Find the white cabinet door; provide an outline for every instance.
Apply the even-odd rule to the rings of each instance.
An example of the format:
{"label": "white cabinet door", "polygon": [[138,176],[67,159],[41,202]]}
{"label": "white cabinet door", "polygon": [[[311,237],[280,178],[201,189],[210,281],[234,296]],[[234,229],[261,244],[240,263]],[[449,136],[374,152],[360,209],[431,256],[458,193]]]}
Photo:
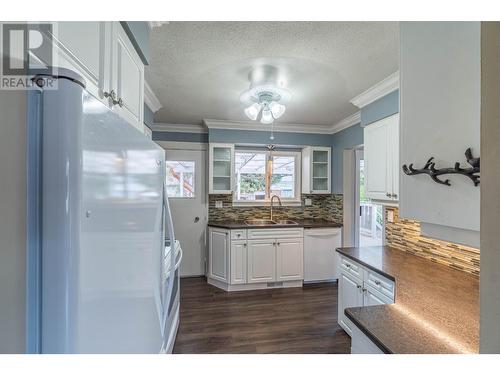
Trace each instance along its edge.
{"label": "white cabinet door", "polygon": [[381,121],[374,124],[370,124],[364,128],[364,156],[365,176],[366,196],[371,199],[386,200],[390,198],[388,188],[391,183],[391,174],[388,168],[388,129],[385,122]]}
{"label": "white cabinet door", "polygon": [[211,143],[209,149],[209,194],[229,194],[233,192],[234,158],[234,144],[227,144]]}
{"label": "white cabinet door", "polygon": [[229,235],[229,231],[216,228],[209,228],[209,277],[222,282],[229,282],[229,250],[230,244]]}
{"label": "white cabinet door", "polygon": [[390,164],[388,168],[391,172],[391,191],[392,195],[391,199],[397,201],[399,200],[399,177],[400,173],[399,152],[399,114],[394,115],[393,121],[390,122],[388,126],[388,144],[390,153],[389,158],[389,162]]}
{"label": "white cabinet door", "polygon": [[276,249],[276,280],[280,281],[303,280],[304,276],[303,275],[304,266],[303,261],[304,257],[303,252],[303,239],[290,239],[282,240],[278,239]]}
{"label": "white cabinet door", "polygon": [[305,147],[302,151],[302,193],[307,194],[329,194],[331,191],[331,147]]}
{"label": "white cabinet door", "polygon": [[364,156],[365,176],[366,196],[371,199],[382,200],[397,201],[399,197],[399,115],[396,114],[369,125],[364,128]]}
{"label": "white cabinet door", "polygon": [[363,306],[371,306],[375,305],[390,304],[394,302],[389,298],[378,292],[374,290],[369,287],[368,287],[364,289],[363,298]]}
{"label": "white cabinet door", "polygon": [[247,254],[247,277],[248,283],[272,282],[276,280],[276,246],[274,240],[254,240],[248,241]]}
{"label": "white cabinet door", "polygon": [[344,315],[344,310],[349,307],[354,307],[363,306],[362,281],[359,280],[351,276],[341,273],[339,278],[338,287],[338,323],[350,336],[352,331],[352,322]]}
{"label": "white cabinet door", "polygon": [[112,71],[111,75],[112,79],[112,87],[116,93],[117,100],[121,99],[121,103],[112,106],[117,112],[140,130],[143,131],[144,81],[144,66],[128,37],[123,28],[119,22],[113,22],[113,51],[111,63]]}
{"label": "white cabinet door", "polygon": [[54,63],[55,65],[75,71],[81,75],[85,80],[87,90],[97,98],[105,102],[103,92],[109,89],[110,84],[109,71],[109,64],[111,56],[111,22],[72,22],[53,22],[53,37],[54,53],[57,59]]}
{"label": "white cabinet door", "polygon": [[231,284],[246,284],[247,280],[247,245],[246,241],[231,241],[230,266]]}

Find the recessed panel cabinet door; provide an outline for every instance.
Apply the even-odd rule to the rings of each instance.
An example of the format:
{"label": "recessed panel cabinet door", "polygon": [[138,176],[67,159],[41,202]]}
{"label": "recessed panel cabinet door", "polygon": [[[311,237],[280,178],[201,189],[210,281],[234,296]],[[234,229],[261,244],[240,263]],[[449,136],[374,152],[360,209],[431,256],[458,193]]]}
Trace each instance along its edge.
{"label": "recessed panel cabinet door", "polygon": [[229,268],[229,238],[228,231],[215,229],[210,229],[209,234],[209,277],[222,282],[229,282],[228,270]]}
{"label": "recessed panel cabinet door", "polygon": [[352,329],[352,323],[345,315],[344,310],[349,307],[354,307],[363,306],[362,282],[341,272],[339,279],[338,286],[339,289],[338,294],[338,322],[350,336],[351,335]]}
{"label": "recessed panel cabinet door", "polygon": [[303,280],[303,270],[304,269],[303,262],[304,257],[303,254],[303,239],[291,239],[289,240],[277,240],[277,245],[276,249],[277,257],[276,261],[277,275],[277,281]]}
{"label": "recessed panel cabinet door", "polygon": [[109,75],[109,64],[111,52],[111,22],[72,22],[54,22],[53,27],[54,49],[57,54],[57,58],[55,65],[75,71],[82,75],[85,80],[87,90],[97,98],[104,102],[103,92],[109,89],[110,82]]}
{"label": "recessed panel cabinet door", "polygon": [[128,120],[141,131],[143,130],[144,81],[144,66],[131,43],[122,26],[117,21],[113,25],[114,39],[112,62],[112,86],[116,91],[117,100],[121,100],[121,104],[117,104],[113,108],[119,112],[121,116]]}
{"label": "recessed panel cabinet door", "polygon": [[248,283],[272,282],[276,280],[276,259],[275,240],[254,240],[248,241],[247,266],[247,275]]}
{"label": "recessed panel cabinet door", "polygon": [[231,244],[230,265],[231,273],[231,284],[246,284],[247,280],[247,245],[246,241],[232,241]]}
{"label": "recessed panel cabinet door", "polygon": [[389,187],[392,183],[390,170],[388,168],[388,129],[384,121],[366,126],[364,129],[364,149],[366,196],[372,199],[386,200],[390,199],[389,195]]}

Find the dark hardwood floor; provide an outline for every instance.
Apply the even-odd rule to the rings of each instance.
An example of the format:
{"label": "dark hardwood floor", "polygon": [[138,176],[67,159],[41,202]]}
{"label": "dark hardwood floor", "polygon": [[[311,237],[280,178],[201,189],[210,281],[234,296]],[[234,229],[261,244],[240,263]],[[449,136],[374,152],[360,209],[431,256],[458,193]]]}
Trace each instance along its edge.
{"label": "dark hardwood floor", "polygon": [[205,278],[187,278],[181,280],[181,298],[180,325],[173,353],[188,353],[192,354],[207,353],[350,353],[350,338],[340,327],[337,322],[337,283],[327,283],[308,285],[301,288],[274,289],[228,293],[207,284]]}

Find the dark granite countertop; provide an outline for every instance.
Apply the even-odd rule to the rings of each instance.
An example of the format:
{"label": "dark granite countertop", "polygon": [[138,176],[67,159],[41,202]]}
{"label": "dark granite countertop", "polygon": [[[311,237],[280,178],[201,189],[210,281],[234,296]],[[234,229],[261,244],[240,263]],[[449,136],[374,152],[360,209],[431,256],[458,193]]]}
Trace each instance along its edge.
{"label": "dark granite countertop", "polygon": [[267,228],[291,228],[302,227],[305,229],[315,228],[332,227],[339,228],[343,225],[336,222],[322,220],[318,220],[310,219],[300,220],[292,219],[298,224],[283,224],[261,225],[248,225],[243,221],[209,221],[208,226],[218,227],[228,229],[244,229]]}
{"label": "dark granite countertop", "polygon": [[362,307],[346,308],[345,313],[370,339],[386,353],[479,353],[479,278],[474,276],[389,247],[337,248],[339,253],[394,280],[396,284],[396,296],[394,304]]}

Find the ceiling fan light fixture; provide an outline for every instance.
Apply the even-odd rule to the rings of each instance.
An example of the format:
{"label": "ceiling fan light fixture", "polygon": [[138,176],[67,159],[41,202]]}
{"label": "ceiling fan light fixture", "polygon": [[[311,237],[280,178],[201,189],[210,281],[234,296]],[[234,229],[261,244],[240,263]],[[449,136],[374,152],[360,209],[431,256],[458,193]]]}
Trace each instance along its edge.
{"label": "ceiling fan light fixture", "polygon": [[286,109],[286,108],[284,105],[280,104],[277,102],[274,101],[269,104],[269,108],[271,111],[273,116],[275,120],[276,119],[280,118],[284,113]]}
{"label": "ceiling fan light fixture", "polygon": [[261,110],[261,105],[258,103],[253,103],[253,104],[246,108],[244,111],[246,115],[249,119],[254,121],[257,120],[259,114]]}
{"label": "ceiling fan light fixture", "polygon": [[259,121],[263,124],[272,124],[274,120],[271,110],[263,110],[262,113],[261,121]]}

